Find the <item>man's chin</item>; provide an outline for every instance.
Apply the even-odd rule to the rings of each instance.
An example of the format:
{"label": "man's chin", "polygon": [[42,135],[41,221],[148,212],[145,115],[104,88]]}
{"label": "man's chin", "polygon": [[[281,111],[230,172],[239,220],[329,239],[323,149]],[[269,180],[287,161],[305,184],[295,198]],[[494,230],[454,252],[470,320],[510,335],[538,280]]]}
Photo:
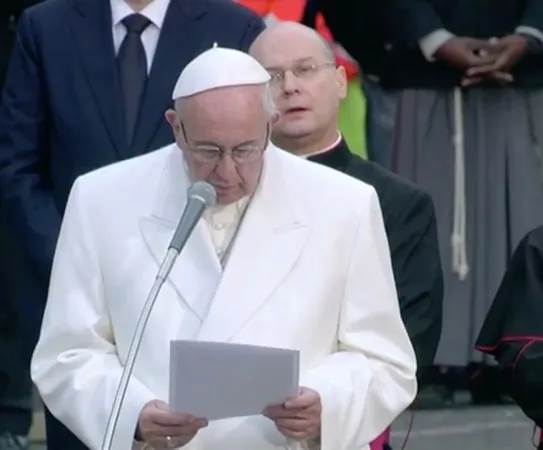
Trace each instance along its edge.
{"label": "man's chin", "polygon": [[302,139],[312,135],[314,133],[314,129],[309,126],[299,126],[295,127],[286,127],[280,130],[278,134],[279,134],[290,140],[297,139]]}
{"label": "man's chin", "polygon": [[217,203],[219,206],[223,206],[234,203],[243,198],[243,193],[237,188],[233,188],[231,189],[222,189],[224,190],[217,189]]}

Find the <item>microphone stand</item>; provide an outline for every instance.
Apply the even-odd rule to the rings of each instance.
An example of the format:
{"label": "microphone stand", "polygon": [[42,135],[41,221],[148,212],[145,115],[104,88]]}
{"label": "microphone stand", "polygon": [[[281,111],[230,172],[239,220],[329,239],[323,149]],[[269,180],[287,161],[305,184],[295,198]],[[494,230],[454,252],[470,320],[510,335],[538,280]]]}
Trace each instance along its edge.
{"label": "microphone stand", "polygon": [[180,250],[170,246],[160,267],[152,287],[147,297],[136,325],[132,340],[128,349],[127,357],[115,395],[113,405],[109,416],[105,433],[100,450],[111,450],[114,435],[120,415],[121,409],[139,350],[148,321],[161,289],[170,273],[179,254]]}
{"label": "microphone stand", "polygon": [[201,181],[193,184],[188,191],[189,200],[163,260],[151,289],[147,297],[137,322],[127,355],[126,362],[123,368],[120,380],[116,390],[113,404],[109,415],[105,433],[102,441],[101,450],[111,450],[114,435],[130,379],[148,321],[159,294],[177,259],[206,208],[216,203],[216,192],[210,184]]}

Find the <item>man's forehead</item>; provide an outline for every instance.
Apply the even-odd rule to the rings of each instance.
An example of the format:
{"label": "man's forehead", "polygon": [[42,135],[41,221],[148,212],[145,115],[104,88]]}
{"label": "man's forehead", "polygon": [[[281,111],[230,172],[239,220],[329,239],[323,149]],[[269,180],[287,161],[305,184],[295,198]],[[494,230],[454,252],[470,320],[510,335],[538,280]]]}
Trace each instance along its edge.
{"label": "man's forehead", "polygon": [[286,58],[288,57],[276,59],[275,61],[264,64],[267,70],[282,69],[288,67],[304,64],[312,64],[317,62],[318,58],[314,56],[304,56],[306,57]]}
{"label": "man's forehead", "polygon": [[328,43],[319,35],[313,30],[303,30],[303,32],[295,28],[286,27],[286,30],[281,30],[277,32],[269,31],[267,35],[261,37],[261,40],[256,42],[254,46],[251,50],[251,54],[267,68],[270,66],[281,66],[307,60],[317,61],[323,58],[328,58],[332,53]]}

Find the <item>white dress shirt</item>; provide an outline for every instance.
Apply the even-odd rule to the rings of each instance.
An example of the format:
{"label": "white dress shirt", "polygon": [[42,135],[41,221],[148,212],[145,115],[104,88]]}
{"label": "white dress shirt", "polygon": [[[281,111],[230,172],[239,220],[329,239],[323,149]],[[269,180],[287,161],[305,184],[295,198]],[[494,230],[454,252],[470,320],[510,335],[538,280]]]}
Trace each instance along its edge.
{"label": "white dress shirt", "polygon": [[215,250],[220,259],[224,256],[240,225],[245,209],[248,205],[249,199],[247,196],[238,201],[228,205],[218,206],[206,210],[204,214],[204,219],[208,228]]}
{"label": "white dress shirt", "polygon": [[[153,61],[160,34],[169,4],[171,0],[154,0],[139,13],[151,21],[151,23],[143,32],[141,36],[143,46],[146,54],[148,71],[149,73]],[[117,54],[126,35],[126,27],[120,22],[124,19],[136,12],[123,0],[110,0],[112,15],[113,37],[115,52]]]}

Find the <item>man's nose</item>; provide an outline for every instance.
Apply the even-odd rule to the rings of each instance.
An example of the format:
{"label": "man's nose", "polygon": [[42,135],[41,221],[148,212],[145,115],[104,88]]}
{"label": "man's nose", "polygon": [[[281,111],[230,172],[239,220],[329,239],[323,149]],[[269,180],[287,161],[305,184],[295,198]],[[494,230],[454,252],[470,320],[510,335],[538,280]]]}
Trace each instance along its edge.
{"label": "man's nose", "polygon": [[282,84],[283,90],[285,94],[290,94],[294,92],[298,92],[299,88],[299,80],[294,74],[291,70],[286,70],[283,77]]}
{"label": "man's nose", "polygon": [[231,155],[232,154],[223,153],[216,167],[216,172],[221,178],[226,179],[230,178],[237,173],[237,169],[236,164],[234,160]]}

